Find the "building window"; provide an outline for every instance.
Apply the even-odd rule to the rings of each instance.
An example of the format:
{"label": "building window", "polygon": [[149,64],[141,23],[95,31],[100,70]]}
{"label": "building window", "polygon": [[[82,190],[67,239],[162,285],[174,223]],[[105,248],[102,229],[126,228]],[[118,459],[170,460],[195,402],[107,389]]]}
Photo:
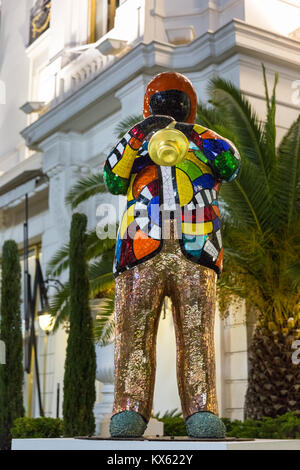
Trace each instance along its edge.
{"label": "building window", "polygon": [[103,36],[112,29],[114,28],[115,17],[116,11],[120,4],[120,0],[90,0],[90,17],[91,21],[90,26],[90,42],[95,42]]}
{"label": "building window", "polygon": [[51,0],[37,0],[35,4],[31,10],[30,17],[30,35],[29,44],[33,43],[40,36],[50,27],[50,22]]}

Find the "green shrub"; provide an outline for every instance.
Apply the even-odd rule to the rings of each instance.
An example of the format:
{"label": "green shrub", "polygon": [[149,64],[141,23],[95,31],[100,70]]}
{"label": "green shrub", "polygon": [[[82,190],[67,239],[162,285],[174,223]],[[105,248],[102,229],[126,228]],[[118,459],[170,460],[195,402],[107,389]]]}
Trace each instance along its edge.
{"label": "green shrub", "polygon": [[[269,439],[300,439],[300,417],[293,412],[289,412],[275,418],[266,417],[261,420],[248,419],[244,421],[235,420],[231,421],[227,418],[221,418],[226,427],[226,437]],[[186,431],[183,416],[165,416],[161,417],[157,416],[157,418],[164,423],[164,436],[186,436]]]}
{"label": "green shrub", "polygon": [[15,418],[13,427],[11,431],[12,438],[58,438],[62,436],[62,420],[58,418],[51,418],[47,417],[37,418],[24,418]]}
{"label": "green shrub", "polygon": [[237,420],[231,422],[227,419],[223,419],[227,431],[226,434],[229,437],[252,438],[281,439],[300,439],[300,418],[293,412],[289,412],[274,418],[266,417],[261,420],[248,419],[242,422]]}
{"label": "green shrub", "polygon": [[167,436],[185,436],[186,434],[186,430],[184,420],[181,416],[176,416],[174,417],[166,417],[158,418],[159,420],[160,421],[164,423],[164,435]]}

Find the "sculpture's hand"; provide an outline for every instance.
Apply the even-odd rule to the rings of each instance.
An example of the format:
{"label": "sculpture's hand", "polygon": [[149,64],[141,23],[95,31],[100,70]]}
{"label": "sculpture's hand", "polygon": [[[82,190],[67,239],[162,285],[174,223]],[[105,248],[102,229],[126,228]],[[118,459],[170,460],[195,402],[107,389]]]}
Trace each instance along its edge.
{"label": "sculpture's hand", "polygon": [[194,124],[185,123],[181,122],[177,122],[175,126],[175,128],[179,130],[190,140],[191,138],[191,134],[193,130],[194,126]]}
{"label": "sculpture's hand", "polygon": [[139,126],[145,137],[151,133],[151,132],[156,131],[162,129],[166,127],[172,122],[175,120],[172,117],[163,115],[151,115],[143,121],[139,123]]}
{"label": "sculpture's hand", "polygon": [[241,159],[237,149],[229,140],[224,138],[215,132],[200,125],[194,124],[190,124],[178,122],[174,127],[179,130],[191,141],[198,147],[201,153],[197,154],[198,158],[211,167],[217,178],[221,179],[223,181],[232,181],[238,174],[240,167]]}

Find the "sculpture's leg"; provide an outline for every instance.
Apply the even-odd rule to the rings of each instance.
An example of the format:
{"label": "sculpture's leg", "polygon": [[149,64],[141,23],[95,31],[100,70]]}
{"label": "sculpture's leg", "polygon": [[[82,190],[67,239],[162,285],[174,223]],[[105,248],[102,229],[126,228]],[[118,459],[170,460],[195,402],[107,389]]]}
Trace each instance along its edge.
{"label": "sculpture's leg", "polygon": [[183,266],[176,277],[175,287],[172,298],[173,304],[173,311],[177,345],[177,370],[179,391],[182,403],[182,409],[184,418],[198,411],[210,411],[217,414],[216,384],[215,373],[214,332],[216,273],[211,269],[196,265],[188,260],[182,259]]}
{"label": "sculpture's leg", "polygon": [[153,397],[156,363],[156,338],[160,313],[163,299],[164,284],[160,277],[160,273],[153,264],[154,259],[137,266],[116,278],[116,286],[115,314],[116,326],[115,355],[115,390],[113,412],[110,429],[113,437],[139,436],[143,434],[151,414]]}
{"label": "sculpture's leg", "polygon": [[224,437],[224,424],[217,418],[218,410],[216,392],[215,359],[214,344],[214,325],[216,294],[216,273],[211,269],[196,265],[188,260],[182,259],[181,267],[174,277],[174,288],[172,292],[173,309],[177,346],[177,371],[179,392],[181,400],[183,415],[186,420],[188,434],[195,437]]}

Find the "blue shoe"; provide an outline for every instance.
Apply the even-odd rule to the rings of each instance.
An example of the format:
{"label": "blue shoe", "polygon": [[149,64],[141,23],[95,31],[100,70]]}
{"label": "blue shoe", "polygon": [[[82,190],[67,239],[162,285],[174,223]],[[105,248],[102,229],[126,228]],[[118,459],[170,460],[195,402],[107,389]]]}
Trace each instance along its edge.
{"label": "blue shoe", "polygon": [[147,427],[147,423],[143,417],[138,413],[134,411],[123,411],[112,416],[110,423],[110,431],[111,437],[127,437],[131,438],[136,437],[141,437],[144,433]]}
{"label": "blue shoe", "polygon": [[226,429],[224,423],[214,414],[210,412],[197,412],[187,418],[185,423],[187,431],[188,436],[198,438],[216,438],[220,439],[225,438],[226,433]]}

